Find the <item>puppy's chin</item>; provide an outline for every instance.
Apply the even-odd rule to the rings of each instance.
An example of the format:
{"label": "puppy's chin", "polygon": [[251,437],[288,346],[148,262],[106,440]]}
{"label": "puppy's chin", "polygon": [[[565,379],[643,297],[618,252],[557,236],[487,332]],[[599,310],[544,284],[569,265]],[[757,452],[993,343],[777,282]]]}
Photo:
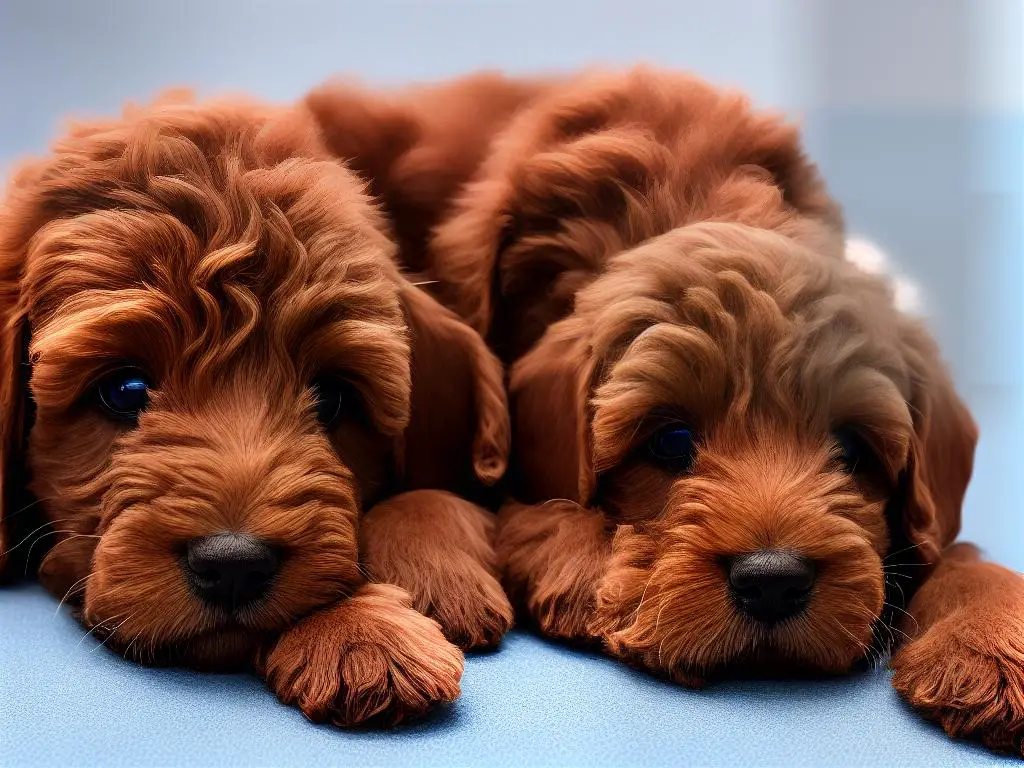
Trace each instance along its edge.
{"label": "puppy's chin", "polygon": [[729,589],[727,569],[720,550],[715,550],[701,526],[689,525],[671,529],[623,525],[615,535],[610,567],[598,591],[598,604],[592,629],[618,657],[686,685],[699,686],[712,677],[743,675],[777,676],[837,674],[850,671],[859,661],[872,655],[874,635],[884,603],[883,564],[866,535],[857,535],[849,526],[835,525],[836,530],[807,538],[821,543],[821,549],[809,554],[819,565],[819,575],[805,609],[774,624],[763,624],[740,611]]}
{"label": "puppy's chin", "polygon": [[130,661],[149,666],[178,666],[205,672],[230,672],[245,671],[251,668],[260,651],[274,635],[233,625],[205,631],[183,640],[165,644],[140,641],[139,637],[125,636],[101,622],[90,627],[88,621],[81,621],[89,630],[108,650]]}
{"label": "puppy's chin", "polygon": [[[126,659],[150,666],[180,666],[206,671],[238,671],[250,666],[259,650],[266,643],[298,618],[273,606],[272,600],[259,602],[233,613],[208,608],[169,577],[162,582],[139,583],[130,589],[105,582],[103,573],[95,571],[89,576],[84,603],[75,616],[91,635],[100,640],[103,646]],[[139,596],[158,587],[159,602],[148,602]]]}
{"label": "puppy's chin", "polygon": [[[260,648],[308,612],[289,610],[279,597],[272,596],[232,613],[206,607],[183,586],[172,586],[168,580],[137,584],[130,590],[122,585],[114,589],[103,583],[103,575],[94,571],[89,578],[82,607],[77,610],[76,617],[89,633],[100,640],[104,646],[125,659],[152,666],[181,666],[207,671],[236,671],[250,666]],[[154,589],[154,585],[164,587],[155,593],[160,597],[152,602],[138,596]],[[340,598],[347,589],[337,593]]]}

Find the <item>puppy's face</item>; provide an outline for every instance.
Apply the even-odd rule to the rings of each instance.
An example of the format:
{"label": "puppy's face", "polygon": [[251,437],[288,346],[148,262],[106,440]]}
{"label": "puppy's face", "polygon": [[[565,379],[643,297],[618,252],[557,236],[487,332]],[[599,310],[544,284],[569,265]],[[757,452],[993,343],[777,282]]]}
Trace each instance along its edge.
{"label": "puppy's face", "polygon": [[[390,243],[356,179],[339,165],[318,158],[286,120],[232,106],[167,108],[69,139],[51,165],[29,170],[11,192],[4,227],[5,291],[19,291],[8,319],[7,359],[27,353],[26,381],[9,380],[4,402],[13,410],[29,391],[34,402],[34,424],[22,417],[24,435],[8,437],[8,461],[24,437],[31,492],[46,521],[40,530],[57,540],[40,567],[40,577],[55,595],[80,602],[83,621],[117,650],[138,659],[219,665],[245,659],[262,637],[349,593],[359,579],[356,545],[357,511],[389,488],[400,469],[411,408],[411,328],[423,302],[392,268]],[[7,494],[7,527],[27,510],[12,508]]]}
{"label": "puppy's face", "polygon": [[[774,233],[736,225],[684,227],[614,259],[606,273],[578,295],[574,315],[556,325],[514,371],[512,389],[521,420],[536,415],[537,360],[573,338],[575,377],[580,382],[578,498],[604,510],[618,525],[593,627],[616,651],[684,681],[694,681],[723,666],[796,667],[837,673],[873,652],[889,589],[907,588],[890,555],[909,548],[929,560],[937,553],[933,537],[945,537],[930,491],[925,440],[942,432],[949,465],[938,485],[952,484],[942,505],[958,506],[973,443],[973,426],[960,403],[937,406],[922,399],[922,392],[950,386],[904,319],[898,316],[883,285],[838,259],[820,255]],[[573,358],[564,345],[558,357]]]}

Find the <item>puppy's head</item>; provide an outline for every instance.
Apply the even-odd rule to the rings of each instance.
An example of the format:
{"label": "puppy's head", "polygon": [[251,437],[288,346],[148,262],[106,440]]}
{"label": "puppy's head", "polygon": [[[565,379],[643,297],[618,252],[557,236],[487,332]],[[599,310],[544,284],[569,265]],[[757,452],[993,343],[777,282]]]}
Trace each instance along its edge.
{"label": "puppy's head", "polygon": [[886,284],[840,258],[832,258],[777,233],[741,225],[707,223],[680,228],[610,260],[607,272],[577,295],[573,315],[557,323],[513,369],[511,391],[533,496],[564,496],[602,509],[618,523],[606,578],[601,585],[594,628],[616,650],[683,681],[698,679],[717,669],[746,664],[840,672],[871,653],[887,626],[887,588],[907,592],[956,534],[976,438],[976,429],[922,327],[897,312]]}
{"label": "puppy's head", "polygon": [[533,345],[550,323],[572,312],[575,293],[603,268],[609,258],[650,238],[692,222],[708,220],[733,221],[798,235],[807,218],[828,225],[814,230],[827,240],[841,241],[842,219],[813,165],[803,154],[797,129],[774,115],[755,112],[743,95],[721,91],[686,75],[641,67],[624,72],[593,71],[553,84],[518,112],[494,142],[490,153],[454,203],[453,212],[437,229],[431,243],[432,266],[442,285],[444,300],[481,333],[507,362],[517,359]]}
{"label": "puppy's head", "polygon": [[[395,489],[437,485],[461,490],[502,474],[508,435],[499,368],[470,330],[403,279],[392,262],[393,246],[361,183],[322,148],[309,113],[229,101],[197,105],[173,98],[107,123],[75,127],[47,159],[24,167],[11,182],[0,218],[0,265],[4,496],[0,539],[8,568],[52,543],[38,573],[50,591],[80,605],[82,620],[117,649],[138,659],[206,665],[242,661],[263,636],[348,593],[359,580],[355,530],[359,509]],[[441,466],[434,457],[439,450],[455,460]]]}

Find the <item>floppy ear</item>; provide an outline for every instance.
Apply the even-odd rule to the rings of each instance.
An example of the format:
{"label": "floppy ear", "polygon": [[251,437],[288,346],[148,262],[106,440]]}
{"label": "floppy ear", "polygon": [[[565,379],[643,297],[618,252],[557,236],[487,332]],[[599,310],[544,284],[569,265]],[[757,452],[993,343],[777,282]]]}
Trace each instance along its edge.
{"label": "floppy ear", "polygon": [[551,499],[567,499],[585,506],[592,501],[596,486],[591,447],[589,400],[594,384],[596,368],[591,358],[587,333],[579,333],[579,319],[572,317],[551,326],[539,342],[513,366],[510,377],[509,394],[517,449],[511,474],[514,495],[522,502],[534,503]]}
{"label": "floppy ear", "polygon": [[441,488],[472,496],[474,488],[493,485],[503,476],[507,466],[510,444],[510,427],[502,367],[478,335],[455,315],[419,289],[406,285],[400,293],[412,339],[412,387],[410,422],[404,433],[399,459],[401,471],[407,488]]}
{"label": "floppy ear", "polygon": [[940,361],[937,349],[922,327],[908,324],[903,338],[915,379],[910,403],[913,417],[914,429],[904,481],[904,528],[910,544],[915,546],[922,563],[936,565],[943,549],[954,541],[960,529],[961,507],[973,467],[974,452],[978,437],[978,429],[968,410],[957,394],[950,376]]}
{"label": "floppy ear", "polygon": [[383,190],[377,187],[386,187],[392,167],[401,156],[417,143],[422,129],[414,114],[399,101],[374,94],[356,85],[340,81],[332,81],[313,90],[307,96],[305,102],[315,119],[327,148],[336,156],[345,160],[350,168],[361,174],[369,181],[374,194],[380,195]]}

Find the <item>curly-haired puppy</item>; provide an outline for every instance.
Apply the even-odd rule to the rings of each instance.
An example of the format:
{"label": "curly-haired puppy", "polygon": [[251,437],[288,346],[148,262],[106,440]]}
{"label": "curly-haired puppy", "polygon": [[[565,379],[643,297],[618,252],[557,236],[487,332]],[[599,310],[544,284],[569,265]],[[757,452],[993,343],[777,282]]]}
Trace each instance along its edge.
{"label": "curly-haired puppy", "polygon": [[976,429],[923,326],[896,310],[889,286],[845,259],[841,216],[800,147],[796,129],[751,110],[746,100],[680,75],[641,69],[622,74],[592,73],[553,89],[516,115],[429,244],[430,266],[448,302],[486,337],[511,368],[514,502],[502,511],[497,545],[509,593],[547,635],[598,642],[623,659],[691,685],[736,668],[842,673],[896,645],[894,685],[907,700],[954,735],[977,735],[992,747],[1018,749],[1024,726],[1024,579],[981,560],[969,545],[953,546],[976,443]]}
{"label": "curly-haired puppy", "polygon": [[[500,365],[470,328],[403,277],[394,261],[395,246],[362,181],[332,154],[308,105],[280,108],[232,99],[201,104],[174,96],[108,121],[74,126],[47,158],[28,163],[15,174],[0,210],[0,392],[3,474],[2,547],[8,570],[23,570],[18,556],[52,543],[37,572],[53,595],[76,605],[81,622],[118,653],[142,662],[221,668],[253,663],[279,697],[318,720],[395,723],[458,695],[463,654],[442,635],[467,645],[494,642],[513,618],[494,570],[490,515],[465,499],[504,471],[509,433]],[[366,583],[357,554],[361,509],[377,520],[375,543],[416,571],[414,596],[397,586]],[[413,601],[428,605],[441,626],[412,608]]]}

